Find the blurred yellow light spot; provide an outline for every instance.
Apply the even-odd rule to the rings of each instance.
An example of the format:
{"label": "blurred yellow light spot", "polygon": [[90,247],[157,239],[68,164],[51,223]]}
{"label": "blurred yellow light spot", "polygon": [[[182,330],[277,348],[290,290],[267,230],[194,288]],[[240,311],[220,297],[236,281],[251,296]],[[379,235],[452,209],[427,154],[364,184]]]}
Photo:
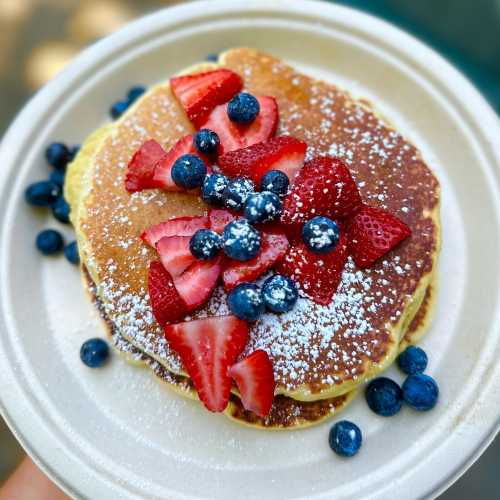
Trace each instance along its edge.
{"label": "blurred yellow light spot", "polygon": [[0,0],[0,21],[5,22],[14,22],[22,20],[29,13],[31,9],[34,5],[32,0]]}

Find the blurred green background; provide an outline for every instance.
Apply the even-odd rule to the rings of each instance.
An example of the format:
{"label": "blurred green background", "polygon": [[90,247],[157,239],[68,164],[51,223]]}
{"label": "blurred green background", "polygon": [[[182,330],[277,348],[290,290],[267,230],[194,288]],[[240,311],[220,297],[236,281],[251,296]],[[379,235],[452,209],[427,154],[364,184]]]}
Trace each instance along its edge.
{"label": "blurred green background", "polygon": [[[0,0],[0,138],[17,112],[34,92],[50,79],[85,46],[117,29],[127,22],[143,14],[180,1],[156,0]],[[354,7],[390,21],[424,41],[446,57],[476,85],[499,114],[500,112],[500,0],[338,0],[337,3]],[[498,438],[471,470],[440,498],[447,500],[476,499],[481,500],[500,499],[500,442]],[[23,452],[0,419],[0,482],[4,479],[23,456]]]}

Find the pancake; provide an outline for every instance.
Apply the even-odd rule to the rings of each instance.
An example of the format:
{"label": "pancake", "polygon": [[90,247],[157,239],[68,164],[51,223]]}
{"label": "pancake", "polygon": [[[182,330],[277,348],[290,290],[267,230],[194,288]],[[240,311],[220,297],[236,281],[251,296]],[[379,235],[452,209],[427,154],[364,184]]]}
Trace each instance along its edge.
{"label": "pancake", "polygon": [[[330,84],[301,75],[279,60],[250,49],[233,49],[221,55],[220,63],[244,77],[246,90],[258,95],[272,95],[277,99],[281,118],[279,133],[292,135],[309,143],[308,158],[317,155],[334,155],[345,160],[358,184],[363,200],[393,213],[410,226],[414,235],[369,269],[358,270],[349,258],[336,296],[329,306],[320,306],[301,296],[293,311],[282,315],[266,314],[251,330],[250,340],[244,355],[257,348],[266,349],[274,365],[278,394],[305,401],[333,398],[351,391],[364,380],[384,370],[396,356],[401,338],[421,305],[436,265],[440,243],[439,208],[439,184],[415,147],[381,119],[365,101],[356,101],[346,92]],[[154,251],[142,244],[138,236],[146,228],[171,217],[203,214],[207,208],[197,196],[150,190],[129,195],[124,188],[124,174],[129,158],[146,139],[154,138],[167,150],[182,136],[194,130],[165,82],[150,90],[115,124],[99,132],[92,153],[78,156],[69,169],[65,191],[72,208],[72,219],[77,233],[82,262],[88,267],[107,315],[123,337],[142,352],[155,359],[171,373],[185,375],[178,357],[169,347],[160,328],[153,319],[147,292],[147,272],[149,261],[157,258]],[[208,305],[195,315],[201,317],[228,313],[224,292],[218,290]]]}

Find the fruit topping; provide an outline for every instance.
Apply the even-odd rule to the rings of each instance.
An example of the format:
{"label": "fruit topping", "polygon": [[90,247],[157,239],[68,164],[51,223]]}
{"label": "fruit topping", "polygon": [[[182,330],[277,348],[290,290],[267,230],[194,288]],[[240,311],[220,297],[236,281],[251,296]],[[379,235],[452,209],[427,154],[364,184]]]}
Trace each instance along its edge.
{"label": "fruit topping", "polygon": [[152,226],[145,230],[140,236],[143,241],[154,248],[160,239],[166,236],[192,236],[197,230],[201,229],[208,228],[209,224],[208,217],[204,216],[197,216],[193,217],[183,217],[173,218],[158,224]]}
{"label": "fruit topping", "polygon": [[197,151],[202,154],[209,155],[213,155],[217,153],[220,145],[220,140],[217,134],[213,131],[205,128],[200,130],[195,134],[194,139],[194,143]]}
{"label": "fruit topping", "polygon": [[264,283],[262,288],[262,292],[266,308],[270,311],[276,313],[283,313],[292,310],[298,298],[298,292],[297,287],[294,281],[288,277],[281,275],[274,275],[267,279]]}
{"label": "fruit topping", "polygon": [[305,223],[302,229],[302,238],[309,250],[318,254],[322,254],[330,252],[335,248],[339,241],[340,237],[340,230],[338,224],[334,221],[326,217],[320,216],[316,216]]}
{"label": "fruit topping", "polygon": [[159,240],[156,246],[157,251],[163,266],[174,280],[180,276],[186,269],[197,261],[190,251],[190,236],[165,236]]}
{"label": "fruit topping", "polygon": [[244,348],[248,339],[248,324],[234,316],[219,316],[185,322],[167,326],[165,330],[165,336],[170,345],[180,356],[185,369],[193,382],[199,397],[208,410],[215,412],[222,412],[228,404],[232,384],[229,374],[229,369],[235,362],[237,358]]}
{"label": "fruit topping", "polygon": [[256,350],[250,355],[234,365],[230,369],[230,375],[234,379],[240,393],[242,403],[245,409],[253,412],[260,416],[264,417],[270,413],[274,397],[275,383],[273,367],[268,355],[264,350]]}
{"label": "fruit topping", "polygon": [[375,413],[382,416],[391,416],[397,413],[401,409],[403,396],[402,390],[398,384],[389,378],[383,377],[378,377],[369,383],[365,391],[365,398],[370,409]]}
{"label": "fruit topping", "polygon": [[240,261],[246,261],[255,257],[261,248],[261,234],[254,228],[250,224],[246,219],[239,219],[229,223],[224,229],[223,234],[223,248],[224,252],[229,258]]}
{"label": "fruit topping", "polygon": [[171,170],[171,177],[175,184],[182,189],[193,189],[202,186],[204,180],[207,173],[207,168],[205,163],[199,156],[192,154],[186,154],[179,157],[174,163]]}
{"label": "fruit topping", "polygon": [[229,181],[225,175],[216,173],[206,175],[202,188],[202,199],[208,204],[214,206],[223,206],[223,195],[224,191],[228,185]]}
{"label": "fruit topping", "polygon": [[142,144],[132,157],[128,164],[125,179],[125,186],[128,192],[133,192],[152,188],[159,187],[158,182],[154,180],[155,171],[155,167],[158,161],[168,155],[163,148],[157,141],[150,139]]}
{"label": "fruit topping", "polygon": [[243,83],[239,75],[227,69],[217,69],[217,70],[195,74],[176,77],[171,78],[170,83],[174,94],[181,104],[190,120],[198,130],[206,123],[208,117],[215,107],[229,101],[235,94],[241,90]]}
{"label": "fruit topping", "polygon": [[281,197],[285,196],[288,192],[289,187],[290,183],[288,176],[283,172],[279,170],[270,170],[263,176],[260,185],[261,191],[270,191],[276,194]]}
{"label": "fruit topping", "polygon": [[239,217],[229,211],[222,209],[209,209],[209,225],[212,230],[220,234],[221,234],[226,226],[227,225]]}
{"label": "fruit topping", "polygon": [[257,99],[252,95],[246,92],[242,92],[236,95],[228,102],[227,111],[228,115],[231,121],[240,124],[251,124],[257,117],[260,110],[260,105]]}
{"label": "fruit topping", "polygon": [[215,258],[221,250],[222,244],[222,238],[217,232],[207,229],[200,229],[192,236],[189,244],[190,252],[196,259],[203,260],[209,260]]}
{"label": "fruit topping", "polygon": [[412,375],[424,372],[427,366],[428,360],[427,356],[424,350],[419,347],[415,346],[409,346],[397,357],[397,363],[399,367],[405,374]]}
{"label": "fruit topping", "polygon": [[229,292],[228,297],[228,304],[231,311],[234,315],[243,320],[250,321],[255,321],[265,312],[265,306],[261,291],[259,287],[252,283],[241,283]]}
{"label": "fruit topping", "polygon": [[225,207],[231,210],[239,211],[243,209],[250,194],[254,192],[255,188],[254,183],[249,179],[239,177],[229,181],[227,186],[223,193],[223,202]]}
{"label": "fruit topping", "polygon": [[269,191],[265,191],[258,193],[253,193],[248,196],[245,206],[244,215],[252,224],[269,222],[279,218],[282,210],[282,203],[277,195]]}

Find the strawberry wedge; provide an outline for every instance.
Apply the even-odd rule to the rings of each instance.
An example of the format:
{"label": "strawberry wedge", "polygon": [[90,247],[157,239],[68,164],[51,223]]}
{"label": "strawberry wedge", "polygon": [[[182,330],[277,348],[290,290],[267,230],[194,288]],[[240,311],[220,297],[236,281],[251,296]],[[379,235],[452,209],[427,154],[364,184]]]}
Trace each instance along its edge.
{"label": "strawberry wedge", "polygon": [[220,316],[180,323],[175,325],[170,325],[165,328],[165,336],[170,345],[179,355],[188,374],[193,382],[199,397],[208,410],[215,412],[222,412],[228,404],[231,390],[231,380],[228,371],[244,348],[248,340],[248,323],[233,316]]}
{"label": "strawberry wedge", "polygon": [[188,268],[196,262],[196,258],[192,254],[189,247],[191,238],[191,236],[167,236],[160,239],[157,244],[156,248],[163,266],[167,270],[174,280],[181,276]]}
{"label": "strawberry wedge", "polygon": [[239,217],[235,214],[227,210],[221,209],[210,209],[208,217],[209,219],[209,227],[214,231],[220,234],[222,233],[226,225]]}
{"label": "strawberry wedge", "polygon": [[209,227],[208,217],[204,216],[197,216],[195,217],[183,217],[173,218],[161,223],[152,226],[141,233],[140,237],[145,243],[154,248],[160,239],[167,236],[192,236],[198,229],[205,229]]}
{"label": "strawberry wedge", "polygon": [[125,179],[125,187],[128,192],[134,192],[159,187],[154,180],[154,174],[155,166],[159,160],[168,155],[163,148],[157,141],[150,139],[143,144],[134,154],[128,164]]}

